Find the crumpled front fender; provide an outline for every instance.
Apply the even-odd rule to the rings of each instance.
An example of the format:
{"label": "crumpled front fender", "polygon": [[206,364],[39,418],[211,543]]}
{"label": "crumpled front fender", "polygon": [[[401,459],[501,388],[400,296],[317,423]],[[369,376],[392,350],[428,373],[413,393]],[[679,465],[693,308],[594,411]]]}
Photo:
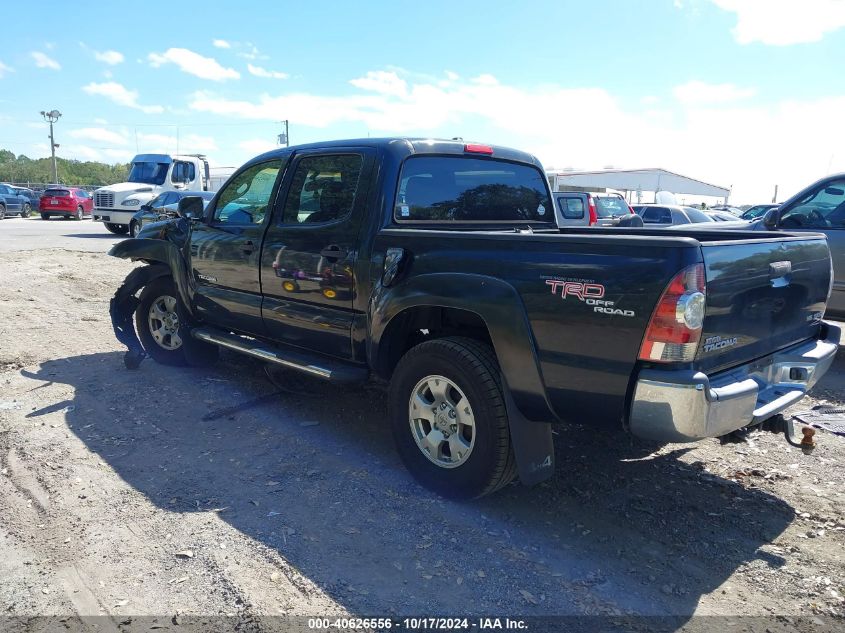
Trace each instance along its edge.
{"label": "crumpled front fender", "polygon": [[129,274],[110,301],[109,311],[116,338],[128,348],[124,358],[124,364],[129,369],[136,369],[144,358],[146,354],[138,338],[133,322],[133,316],[138,305],[139,301],[135,294],[154,279],[169,275],[170,269],[164,264],[159,263],[134,269]]}
{"label": "crumpled front fender", "polygon": [[115,257],[137,261],[142,261],[152,264],[160,264],[167,267],[167,272],[172,275],[183,306],[193,317],[193,299],[196,287],[183,253],[177,245],[171,241],[160,239],[151,239],[135,238],[122,241],[114,245],[110,250],[108,254]]}

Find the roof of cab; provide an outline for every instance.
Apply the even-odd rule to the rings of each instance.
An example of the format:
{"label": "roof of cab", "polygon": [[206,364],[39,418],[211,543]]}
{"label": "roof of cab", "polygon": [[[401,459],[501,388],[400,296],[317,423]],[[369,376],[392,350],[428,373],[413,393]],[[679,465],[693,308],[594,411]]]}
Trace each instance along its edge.
{"label": "roof of cab", "polygon": [[464,150],[466,146],[476,144],[462,140],[420,138],[391,137],[387,138],[368,138],[324,141],[281,148],[264,153],[247,162],[250,163],[274,157],[284,156],[297,151],[319,149],[364,147],[375,148],[393,154],[399,159],[414,154],[450,154],[509,160],[531,164],[543,169],[540,163],[532,154],[503,146],[482,144],[493,149],[493,154],[476,153]]}

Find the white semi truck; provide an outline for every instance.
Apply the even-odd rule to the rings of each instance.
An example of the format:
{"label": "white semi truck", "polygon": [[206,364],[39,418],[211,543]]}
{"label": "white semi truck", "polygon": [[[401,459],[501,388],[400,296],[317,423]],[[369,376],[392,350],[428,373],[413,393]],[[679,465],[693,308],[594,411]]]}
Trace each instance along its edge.
{"label": "white semi truck", "polygon": [[139,154],[132,159],[128,181],[98,188],[94,193],[93,220],[103,222],[108,230],[119,235],[128,232],[131,219],[141,206],[163,192],[170,191],[217,191],[234,171],[235,167],[209,167],[206,156],[198,154],[185,155],[147,154]]}

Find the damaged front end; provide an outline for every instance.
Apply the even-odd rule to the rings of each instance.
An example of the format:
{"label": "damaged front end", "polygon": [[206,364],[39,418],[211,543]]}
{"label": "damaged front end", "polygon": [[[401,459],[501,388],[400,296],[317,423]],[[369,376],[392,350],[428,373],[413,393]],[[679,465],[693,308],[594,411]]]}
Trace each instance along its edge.
{"label": "damaged front end", "polygon": [[185,315],[185,323],[190,319],[190,308],[195,288],[188,263],[187,250],[190,241],[191,223],[188,219],[179,218],[147,225],[137,238],[127,239],[115,245],[108,253],[112,256],[148,264],[131,271],[110,301],[109,310],[115,337],[129,349],[124,355],[124,364],[129,369],[137,369],[147,354],[142,346],[135,328],[133,317],[139,303],[138,295],[143,288],[157,277],[172,276],[179,293],[179,311]]}

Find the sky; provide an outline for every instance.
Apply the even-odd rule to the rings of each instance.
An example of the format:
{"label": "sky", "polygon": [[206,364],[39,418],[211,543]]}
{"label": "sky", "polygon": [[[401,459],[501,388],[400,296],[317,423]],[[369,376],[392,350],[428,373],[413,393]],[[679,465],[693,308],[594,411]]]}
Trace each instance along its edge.
{"label": "sky", "polygon": [[124,163],[140,152],[205,153],[215,165],[235,166],[275,146],[287,119],[291,144],[346,138],[397,136],[452,138],[511,146],[534,153],[549,170],[659,167],[732,189],[732,204],[769,203],[777,184],[779,202],[822,176],[845,170],[845,0],[523,0],[456,0],[336,2],[203,2],[201,10],[171,2],[115,3],[112,9],[99,2],[44,0],[37,15],[24,3],[11,3],[3,10],[4,45],[0,51],[0,147],[34,158],[49,156],[48,128],[39,111],[57,109],[63,114],[54,128],[59,157]]}

